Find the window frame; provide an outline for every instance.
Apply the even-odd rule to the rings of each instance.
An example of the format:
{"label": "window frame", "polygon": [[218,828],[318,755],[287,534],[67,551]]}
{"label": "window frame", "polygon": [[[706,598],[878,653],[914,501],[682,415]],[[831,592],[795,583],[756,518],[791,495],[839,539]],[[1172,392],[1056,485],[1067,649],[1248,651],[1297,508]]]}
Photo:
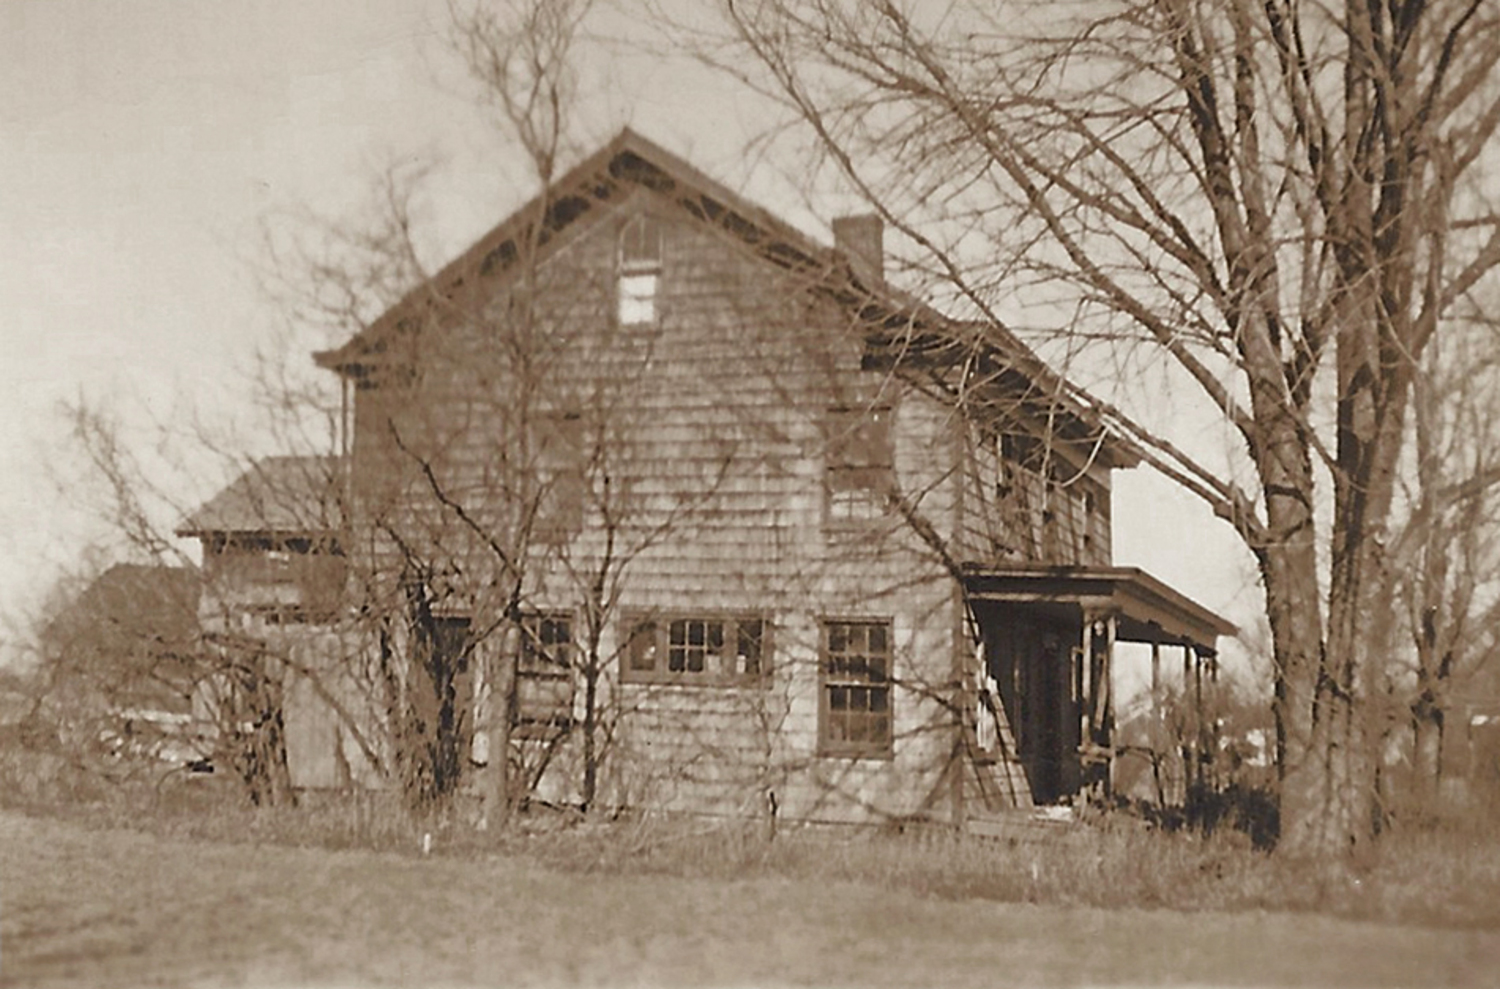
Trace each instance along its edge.
{"label": "window frame", "polygon": [[[661,296],[664,235],[662,221],[650,213],[642,212],[631,217],[622,225],[617,240],[614,314],[617,326],[624,328],[650,328],[659,325],[661,317]],[[632,250],[631,238],[642,228],[648,233],[641,237],[643,250],[637,255]],[[637,315],[637,310],[650,310],[646,316]]]}
{"label": "window frame", "polygon": [[[576,687],[572,652],[577,646],[573,631],[575,616],[569,611],[539,611],[521,614],[518,624],[518,637],[515,672],[514,704],[510,712],[511,735],[518,738],[551,738],[572,729],[575,717]],[[530,716],[524,709],[523,686],[524,682],[541,683],[566,683],[566,714],[560,713],[565,706],[561,703],[551,705],[552,714],[545,716]],[[548,643],[541,641],[548,623],[566,628],[566,642],[551,644],[552,648],[563,644],[570,652],[562,661],[547,656]],[[536,647],[538,643],[543,647],[539,653]]]}
{"label": "window frame", "polygon": [[[897,490],[895,444],[896,407],[892,402],[830,406],[825,412],[825,450],[823,480],[824,523],[833,528],[858,527],[887,519],[891,514],[890,496]],[[860,430],[872,424],[878,424],[879,435],[870,440],[859,437]],[[868,442],[873,451],[867,456],[847,456]]]}
{"label": "window frame", "polygon": [[[623,636],[619,680],[626,683],[697,687],[764,687],[771,681],[773,621],[763,612],[726,612],[703,610],[662,613],[635,612],[622,615]],[[722,657],[716,667],[709,660],[710,656],[726,654],[710,652],[711,638],[707,627],[714,624],[721,625],[719,645],[723,650],[731,640],[742,645],[741,631],[751,625],[758,625],[758,656],[754,670],[724,670]],[[702,670],[670,669],[673,649],[682,649],[684,666],[691,666],[692,650],[702,649]],[[648,669],[637,664],[637,650],[643,643],[653,650],[654,662]],[[691,627],[695,624],[704,626],[703,642],[692,642]],[[683,625],[684,642],[673,642],[675,625]]]}
{"label": "window frame", "polygon": [[536,496],[531,527],[531,535],[542,543],[565,542],[583,529],[590,499],[588,468],[588,424],[581,412],[570,409],[539,413],[532,423],[532,464],[534,475],[541,487]]}
{"label": "window frame", "polygon": [[[893,760],[895,752],[895,630],[892,618],[877,616],[825,616],[819,619],[819,664],[817,752],[820,757]],[[882,628],[885,637],[884,674],[878,679],[847,672],[837,676],[833,672],[833,631],[836,627],[865,629]],[[858,709],[845,706],[843,718],[835,718],[832,700],[835,690],[881,691],[886,697],[882,720],[871,717],[879,712],[868,706]],[[877,738],[850,739],[848,730],[853,716],[860,712],[871,722],[884,721],[884,727]],[[835,724],[844,724],[844,738],[835,738]],[[867,640],[863,651],[867,670],[871,651]]]}

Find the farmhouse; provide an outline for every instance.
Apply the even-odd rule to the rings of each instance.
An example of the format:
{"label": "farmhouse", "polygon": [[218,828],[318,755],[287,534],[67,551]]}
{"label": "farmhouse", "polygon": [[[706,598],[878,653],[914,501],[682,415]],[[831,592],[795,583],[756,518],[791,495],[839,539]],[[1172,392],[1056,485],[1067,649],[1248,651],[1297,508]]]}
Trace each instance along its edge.
{"label": "farmhouse", "polygon": [[[308,786],[413,779],[435,791],[481,776],[503,760],[507,785],[553,801],[835,821],[925,817],[964,822],[1108,788],[1113,760],[1112,656],[1121,641],[1147,642],[1201,670],[1233,626],[1146,573],[1111,565],[1111,472],[1141,461],[1125,430],[999,325],[951,319],[886,282],[881,219],[867,215],[834,221],[834,246],[821,245],[627,129],[344,345],[315,357],[341,380],[347,414],[334,471],[338,511],[314,532],[295,519],[202,521],[187,526],[223,568],[238,557],[239,600],[246,630],[266,636],[269,619],[340,658],[297,664],[293,678],[336,667],[380,696],[367,715],[322,715],[388,741],[368,747],[369,770],[317,771],[299,777]],[[342,567],[337,601],[309,609],[291,569]],[[269,597],[242,579],[252,568],[284,589]]]}

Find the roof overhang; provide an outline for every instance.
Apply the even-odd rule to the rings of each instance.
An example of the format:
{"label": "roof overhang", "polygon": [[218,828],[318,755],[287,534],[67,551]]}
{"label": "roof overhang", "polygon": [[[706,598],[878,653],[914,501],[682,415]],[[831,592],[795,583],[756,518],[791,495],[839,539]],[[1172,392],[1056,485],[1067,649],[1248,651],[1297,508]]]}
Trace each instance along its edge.
{"label": "roof overhang", "polygon": [[1218,637],[1237,635],[1237,626],[1136,567],[1062,567],[1038,564],[1005,564],[996,566],[966,565],[964,582],[968,599],[975,604],[1024,605],[1061,614],[1079,621],[1111,617],[1116,618],[1116,638],[1122,641],[1185,645],[1204,655],[1216,655]]}

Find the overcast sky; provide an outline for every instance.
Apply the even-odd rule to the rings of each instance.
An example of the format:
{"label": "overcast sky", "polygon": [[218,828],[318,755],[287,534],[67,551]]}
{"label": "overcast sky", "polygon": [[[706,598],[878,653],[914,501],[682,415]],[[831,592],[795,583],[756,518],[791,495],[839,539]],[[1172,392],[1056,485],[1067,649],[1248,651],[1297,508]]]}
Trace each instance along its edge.
{"label": "overcast sky", "polygon": [[[392,162],[433,166],[424,201],[424,237],[435,264],[457,252],[535,190],[495,137],[444,47],[445,0],[263,0],[239,5],[179,0],[7,0],[0,4],[0,379],[0,615],[15,619],[37,606],[50,582],[96,533],[72,490],[58,493],[52,475],[73,476],[59,403],[81,397],[127,410],[131,423],[151,416],[170,424],[188,408],[233,410],[251,353],[275,337],[284,320],[256,284],[260,230],[267,217],[303,207],[346,216],[368,197],[374,175]],[[754,99],[684,63],[594,46],[583,82],[589,102],[573,133],[582,151],[628,124],[812,233],[850,203],[804,198],[786,184],[797,162],[749,159],[740,150],[756,129]],[[1255,602],[1230,537],[1188,498],[1137,471],[1116,477],[1116,562],[1145,567],[1238,622],[1250,620]]]}

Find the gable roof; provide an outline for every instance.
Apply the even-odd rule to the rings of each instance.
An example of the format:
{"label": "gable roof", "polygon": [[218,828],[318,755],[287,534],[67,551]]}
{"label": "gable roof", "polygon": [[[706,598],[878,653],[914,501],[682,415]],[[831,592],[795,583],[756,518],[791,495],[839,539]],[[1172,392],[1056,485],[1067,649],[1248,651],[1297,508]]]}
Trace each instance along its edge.
{"label": "gable roof", "polygon": [[213,534],[250,533],[315,534],[334,531],[340,526],[339,458],[331,456],[271,456],[256,461],[233,482],[196,510],[177,527],[176,534],[182,537],[202,537]]}
{"label": "gable roof", "polygon": [[570,227],[596,219],[641,188],[669,201],[686,215],[723,232],[766,263],[804,278],[811,293],[845,310],[866,330],[866,366],[916,365],[929,370],[964,367],[1059,418],[1061,436],[1092,441],[1103,437],[1107,462],[1116,466],[1132,466],[1141,459],[1138,448],[1109,423],[1120,414],[1105,410],[1056,372],[1009,330],[995,323],[953,319],[893,286],[861,276],[859,268],[835,248],[821,244],[628,128],[478,240],[474,245],[340,347],[313,354],[318,365],[345,375],[357,375],[385,360],[396,341],[411,338],[424,319],[478,283],[510,274],[528,244],[534,245],[540,258],[557,247]]}

